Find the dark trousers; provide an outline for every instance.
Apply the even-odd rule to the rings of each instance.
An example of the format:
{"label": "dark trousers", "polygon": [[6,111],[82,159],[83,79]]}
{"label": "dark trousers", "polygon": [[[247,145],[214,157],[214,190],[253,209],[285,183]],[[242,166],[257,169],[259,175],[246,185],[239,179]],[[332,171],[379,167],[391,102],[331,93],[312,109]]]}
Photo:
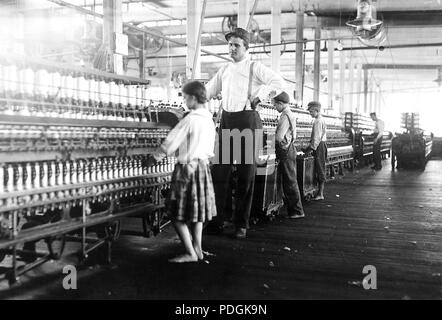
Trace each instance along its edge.
{"label": "dark trousers", "polygon": [[327,146],[325,142],[321,141],[318,146],[316,150],[313,153],[315,161],[315,173],[317,181],[321,183],[326,181],[326,162],[328,154]]}
{"label": "dark trousers", "polygon": [[[237,185],[235,191],[235,209],[233,215],[233,221],[236,228],[249,228],[249,223],[250,213],[252,205],[256,170],[256,165],[236,165],[237,175]],[[230,185],[233,166],[228,164],[219,164],[212,167],[212,176],[214,184],[216,198],[217,216],[216,220],[219,225],[222,225],[226,218],[226,213],[230,210],[225,206],[229,202],[227,197],[231,197],[231,190]]]}
{"label": "dark trousers", "polygon": [[296,163],[296,150],[292,145],[284,156],[279,155],[278,158],[279,161],[278,166],[278,179],[280,179],[283,191],[283,197],[284,203],[287,209],[287,213],[289,216],[298,215],[303,215],[304,213],[303,207],[302,205],[300,192],[297,180]]}
{"label": "dark trousers", "polygon": [[[262,123],[258,113],[255,111],[248,110],[239,112],[229,112],[223,111],[220,126],[218,145],[215,151],[217,157],[220,161],[220,164],[214,164],[212,168],[212,175],[216,199],[217,213],[216,223],[221,226],[224,221],[226,212],[230,211],[226,207],[227,199],[232,196],[229,186],[231,178],[234,160],[236,160],[237,178],[237,182],[235,192],[235,209],[233,213],[233,221],[236,228],[249,228],[249,223],[250,213],[252,205],[256,170],[256,163],[254,158],[255,150],[255,137],[248,143],[242,139],[240,145],[241,157],[234,157],[233,146],[233,141],[223,141],[222,136],[222,129],[228,130],[237,129],[240,131],[247,129],[262,129]],[[228,163],[222,163],[222,146],[226,143],[230,143],[230,155]],[[253,159],[251,163],[246,161],[247,156]]]}
{"label": "dark trousers", "polygon": [[373,143],[373,159],[375,168],[381,169],[382,168],[382,164],[381,151],[382,138],[381,138],[375,143]]}

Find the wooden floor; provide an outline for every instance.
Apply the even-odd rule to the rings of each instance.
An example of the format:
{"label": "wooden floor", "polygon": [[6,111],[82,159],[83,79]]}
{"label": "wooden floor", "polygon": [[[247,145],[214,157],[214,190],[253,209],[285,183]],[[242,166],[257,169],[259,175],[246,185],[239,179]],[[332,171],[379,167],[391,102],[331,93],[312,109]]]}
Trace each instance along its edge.
{"label": "wooden floor", "polygon": [[[224,236],[203,236],[205,249],[216,255],[208,257],[207,262],[182,265],[168,264],[167,259],[181,252],[180,244],[171,227],[155,238],[147,239],[140,237],[123,235],[114,246],[113,258],[116,268],[105,268],[93,266],[82,266],[79,270],[78,290],[65,291],[62,287],[63,276],[61,269],[65,264],[77,262],[74,255],[67,255],[62,261],[49,263],[22,277],[21,285],[8,289],[3,283],[0,298],[117,299],[428,299],[441,299],[442,295],[442,160],[435,159],[428,163],[425,171],[400,171],[392,172],[386,160],[383,171],[375,172],[365,168],[326,184],[326,200],[305,205],[306,218],[302,220],[289,220],[281,216],[272,222],[253,225],[246,240],[240,241]],[[362,270],[365,265],[375,266],[377,271],[377,290],[364,290],[361,284],[363,277]],[[139,221],[132,219],[125,225],[129,228]]]}

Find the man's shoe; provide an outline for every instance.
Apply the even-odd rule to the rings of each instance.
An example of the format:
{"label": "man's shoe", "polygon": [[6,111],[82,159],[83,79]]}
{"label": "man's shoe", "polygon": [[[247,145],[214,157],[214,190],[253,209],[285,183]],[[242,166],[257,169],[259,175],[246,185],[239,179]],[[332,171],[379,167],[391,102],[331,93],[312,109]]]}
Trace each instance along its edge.
{"label": "man's shoe", "polygon": [[305,214],[291,214],[293,215],[288,215],[289,220],[290,219],[294,219],[303,218],[305,217]]}
{"label": "man's shoe", "polygon": [[245,228],[238,228],[235,233],[234,236],[237,239],[245,239],[246,237],[247,229]]}
{"label": "man's shoe", "polygon": [[381,167],[380,167],[373,168],[377,171],[379,171],[383,168]]}

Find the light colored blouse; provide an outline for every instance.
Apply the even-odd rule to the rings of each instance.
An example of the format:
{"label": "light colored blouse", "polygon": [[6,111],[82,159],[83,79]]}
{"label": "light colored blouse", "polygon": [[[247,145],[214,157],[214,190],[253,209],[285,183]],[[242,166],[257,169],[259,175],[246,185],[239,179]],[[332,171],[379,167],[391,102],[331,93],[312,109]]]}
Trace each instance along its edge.
{"label": "light colored blouse", "polygon": [[176,153],[177,161],[180,163],[184,164],[197,159],[206,160],[214,156],[215,133],[216,133],[212,115],[206,108],[200,108],[199,109],[193,110],[178,123],[169,133],[166,139],[161,146],[161,150],[169,156]]}

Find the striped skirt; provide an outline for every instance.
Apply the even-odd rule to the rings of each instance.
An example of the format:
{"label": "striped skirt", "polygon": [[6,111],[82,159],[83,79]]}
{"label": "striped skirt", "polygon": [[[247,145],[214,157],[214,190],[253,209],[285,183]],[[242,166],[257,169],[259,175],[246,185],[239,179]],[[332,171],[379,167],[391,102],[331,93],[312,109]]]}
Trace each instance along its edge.
{"label": "striped skirt", "polygon": [[173,220],[189,223],[210,221],[217,214],[216,210],[215,197],[211,173],[208,160],[196,160],[186,164],[176,163],[172,176],[171,189],[166,204]]}

